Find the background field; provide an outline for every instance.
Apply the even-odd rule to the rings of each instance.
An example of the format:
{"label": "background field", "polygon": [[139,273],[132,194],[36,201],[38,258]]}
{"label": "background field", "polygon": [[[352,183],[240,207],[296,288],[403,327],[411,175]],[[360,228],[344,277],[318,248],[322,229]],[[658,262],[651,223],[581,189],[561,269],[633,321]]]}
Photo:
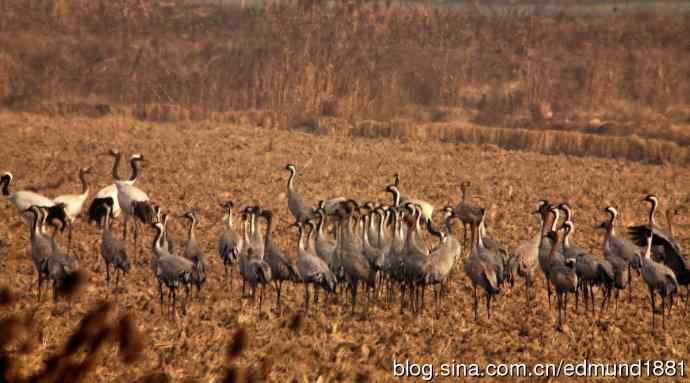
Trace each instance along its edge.
{"label": "background field", "polygon": [[[555,312],[548,309],[541,279],[536,288],[536,301],[526,306],[520,281],[514,290],[504,291],[496,301],[494,318],[473,321],[471,291],[461,271],[454,274],[438,320],[427,310],[419,316],[374,306],[370,321],[351,316],[347,306],[327,306],[307,315],[296,331],[286,325],[302,307],[303,289],[290,287],[283,314],[270,310],[275,298],[270,294],[261,315],[249,302],[239,298],[239,279],[231,286],[222,279],[222,266],[215,252],[221,214],[216,201],[232,199],[239,204],[258,203],[277,212],[276,242],[294,259],[296,255],[296,233],[285,230],[290,218],[286,206],[286,162],[294,162],[300,171],[296,184],[310,197],[345,195],[360,199],[389,200],[383,189],[396,171],[401,174],[403,191],[429,200],[436,206],[458,201],[460,180],[471,180],[478,188],[477,201],[492,209],[488,231],[512,247],[537,232],[537,221],[528,214],[538,198],[567,201],[575,208],[576,242],[600,256],[601,238],[591,227],[605,217],[597,209],[612,203],[622,211],[621,227],[644,221],[646,210],[639,201],[646,192],[660,194],[663,208],[685,201],[690,180],[687,169],[673,165],[653,166],[633,162],[503,151],[495,147],[392,139],[364,139],[336,133],[326,136],[206,122],[162,124],[119,118],[56,118],[27,114],[0,114],[3,167],[14,171],[18,188],[33,186],[51,196],[79,190],[76,175],[78,166],[95,165],[95,187],[110,182],[109,163],[97,160],[96,154],[115,145],[128,153],[143,152],[147,159],[138,186],[147,191],[152,199],[176,214],[193,207],[201,216],[198,235],[212,268],[202,297],[192,304],[189,314],[174,322],[159,313],[157,291],[149,268],[137,264],[125,280],[123,293],[116,293],[105,287],[102,263],[97,252],[99,233],[81,221],[76,225],[76,251],[91,276],[84,294],[73,304],[36,303],[31,287],[36,277],[30,260],[28,231],[11,205],[0,203],[0,286],[9,286],[20,294],[17,302],[1,315],[34,313],[37,342],[36,352],[22,358],[24,372],[36,371],[48,355],[57,353],[84,313],[102,299],[114,301],[119,309],[133,312],[147,347],[141,360],[126,368],[109,352],[99,358],[98,367],[88,377],[94,381],[129,382],[151,370],[162,370],[175,380],[214,381],[226,371],[225,347],[239,326],[248,330],[248,347],[236,363],[252,369],[267,365],[269,381],[390,381],[393,358],[423,362],[468,361],[483,363],[503,361],[532,363],[565,360],[629,361],[639,359],[689,359],[687,315],[677,307],[665,330],[650,330],[647,292],[639,276],[634,279],[633,303],[621,302],[617,316],[611,311],[594,316],[569,310],[569,322],[563,333],[555,331]],[[690,230],[686,214],[678,218],[676,233],[687,249]],[[179,244],[185,228],[175,219],[171,228]],[[149,260],[149,249],[138,254],[140,260]],[[150,229],[144,243],[152,240]]]}
{"label": "background field", "polygon": [[[184,121],[218,118],[228,122],[227,113],[270,113],[272,117],[260,123],[282,127],[322,126],[349,129],[368,121],[393,125],[400,136],[421,125],[431,138],[444,140],[438,125],[460,132],[454,135],[459,142],[482,143],[549,153],[564,151],[557,144],[539,145],[538,141],[574,143],[567,153],[685,164],[689,163],[690,115],[690,13],[645,11],[599,16],[569,12],[547,12],[548,4],[537,2],[532,12],[495,11],[486,6],[402,6],[396,2],[372,1],[283,1],[241,9],[225,2],[153,1],[5,1],[1,3],[0,105],[11,110],[27,110],[54,115],[124,115],[143,120]],[[484,127],[500,127],[511,131],[492,132]],[[601,139],[624,136],[623,142]]]}

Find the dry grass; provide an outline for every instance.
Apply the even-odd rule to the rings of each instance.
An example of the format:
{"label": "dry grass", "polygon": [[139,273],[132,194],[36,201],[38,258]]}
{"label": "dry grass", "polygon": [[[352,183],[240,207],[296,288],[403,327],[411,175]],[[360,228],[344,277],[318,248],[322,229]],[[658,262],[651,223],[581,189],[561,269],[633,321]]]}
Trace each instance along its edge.
{"label": "dry grass", "polygon": [[686,145],[690,142],[687,132],[673,132],[672,125],[687,126],[690,118],[690,85],[686,63],[690,61],[690,16],[625,15],[604,17],[538,16],[490,17],[454,9],[396,6],[384,1],[281,1],[276,4],[242,10],[234,6],[195,5],[179,0],[148,2],[125,0],[116,2],[67,0],[52,2],[10,0],[2,1],[0,46],[0,99],[6,107],[33,108],[41,103],[80,102],[150,110],[150,103],[188,111],[194,120],[229,110],[269,109],[289,120],[326,116],[360,120],[364,119],[391,120],[418,108],[418,123],[446,108],[463,108],[472,112],[463,117],[484,125],[586,130],[594,117],[620,126],[589,133],[627,135],[631,129],[642,137],[667,139]]}
{"label": "dry grass", "polygon": [[[67,180],[44,193],[51,195],[77,191],[77,168],[93,164],[98,188],[110,182],[109,165],[95,156],[112,145],[128,152],[143,152],[147,158],[139,185],[168,210],[178,214],[195,206],[201,219],[197,235],[210,263],[209,281],[200,299],[193,303],[188,314],[174,322],[159,312],[157,290],[148,266],[135,265],[120,293],[106,287],[98,248],[99,232],[82,221],[76,222],[74,247],[90,277],[84,291],[71,305],[46,301],[37,305],[32,288],[36,280],[29,254],[28,230],[11,205],[0,201],[0,286],[12,286],[15,296],[0,292],[0,302],[12,302],[0,315],[2,319],[31,312],[34,320],[35,352],[20,355],[19,373],[25,375],[43,370],[46,360],[59,352],[82,318],[104,299],[112,301],[119,312],[129,312],[144,342],[140,359],[127,367],[115,357],[109,342],[94,360],[86,380],[102,382],[165,381],[212,381],[239,376],[276,381],[352,381],[356,380],[391,381],[392,359],[408,358],[422,362],[467,361],[482,363],[505,361],[535,362],[568,360],[624,361],[642,359],[688,359],[690,330],[678,306],[666,330],[650,330],[647,292],[639,278],[634,279],[633,303],[621,302],[619,313],[589,314],[569,312],[569,324],[563,333],[555,332],[555,311],[547,308],[543,286],[538,282],[535,302],[526,307],[521,286],[503,292],[496,302],[494,319],[474,322],[471,311],[471,289],[460,271],[454,275],[439,320],[429,311],[417,316],[373,306],[369,322],[350,315],[349,307],[327,306],[303,317],[299,315],[303,297],[302,288],[291,288],[284,296],[286,306],[282,314],[269,310],[273,295],[260,316],[248,301],[239,299],[239,281],[225,282],[216,250],[221,214],[216,201],[231,198],[241,205],[257,202],[276,212],[276,243],[294,259],[296,251],[295,233],[286,229],[289,219],[286,204],[286,162],[296,163],[300,172],[297,183],[308,197],[345,195],[360,199],[389,200],[382,188],[396,171],[401,174],[403,191],[431,201],[436,207],[459,200],[459,181],[469,179],[480,189],[477,201],[494,210],[488,230],[512,248],[535,232],[536,223],[529,213],[538,198],[567,201],[575,208],[576,242],[600,256],[601,240],[591,227],[604,217],[597,209],[612,203],[622,212],[622,226],[644,221],[646,213],[639,200],[647,191],[661,195],[663,207],[686,200],[690,179],[687,169],[671,164],[656,166],[628,161],[504,151],[496,147],[397,139],[367,139],[342,135],[317,135],[212,122],[149,123],[122,117],[86,118],[50,118],[40,115],[0,113],[3,168],[14,172],[17,186],[51,184],[56,177]],[[690,228],[687,216],[679,217],[675,231],[686,249]],[[173,219],[172,230],[177,241],[184,239],[182,223]],[[149,260],[150,252],[145,250],[136,259]],[[146,232],[144,243],[150,243],[152,232]],[[237,336],[240,327],[247,333]]]}
{"label": "dry grass", "polygon": [[672,163],[682,165],[690,164],[690,150],[673,142],[651,139],[643,139],[635,135],[628,137],[612,137],[576,132],[548,131],[533,131],[524,129],[488,128],[470,124],[451,123],[439,124],[416,124],[410,121],[395,120],[390,122],[365,121],[358,124],[352,131],[352,135],[371,138],[386,137],[428,141],[432,140],[483,145],[495,145],[504,149],[532,151],[547,154],[558,154],[622,159],[655,163]]}

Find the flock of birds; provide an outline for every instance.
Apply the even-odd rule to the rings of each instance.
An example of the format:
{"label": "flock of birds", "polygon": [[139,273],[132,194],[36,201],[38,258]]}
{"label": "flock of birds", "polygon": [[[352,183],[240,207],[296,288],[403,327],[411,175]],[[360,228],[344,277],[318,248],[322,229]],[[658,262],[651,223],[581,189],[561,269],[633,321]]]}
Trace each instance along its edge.
{"label": "flock of birds", "polygon": [[[259,311],[265,286],[273,286],[276,293],[276,306],[280,308],[283,283],[303,284],[306,310],[312,295],[318,302],[320,290],[326,292],[326,298],[337,302],[343,292],[349,292],[353,315],[357,307],[358,289],[363,287],[365,296],[364,316],[368,315],[369,300],[380,300],[388,308],[398,299],[401,313],[407,308],[415,312],[424,309],[425,288],[433,287],[435,308],[437,314],[439,301],[447,295],[449,279],[460,266],[474,289],[474,317],[478,318],[480,290],[485,294],[487,315],[491,317],[491,302],[507,284],[512,287],[517,276],[523,277],[528,302],[532,285],[539,270],[544,276],[549,304],[555,291],[559,329],[567,315],[568,295],[574,295],[576,311],[581,297],[586,309],[595,310],[595,288],[602,295],[601,310],[610,305],[612,295],[618,307],[619,291],[631,287],[633,269],[642,277],[649,290],[652,324],[654,328],[656,315],[661,313],[663,326],[681,285],[686,287],[685,306],[687,310],[690,279],[690,263],[683,257],[669,218],[669,231],[661,229],[654,218],[660,202],[653,194],[643,198],[651,206],[647,223],[628,228],[631,240],[616,235],[615,226],[618,212],[612,205],[602,209],[610,216],[597,227],[604,231],[603,257],[593,255],[576,245],[572,238],[575,227],[572,208],[566,203],[554,204],[541,200],[534,212],[541,220],[540,232],[511,251],[486,232],[486,209],[469,201],[470,182],[461,183],[462,200],[456,205],[443,208],[443,226],[437,229],[432,220],[434,208],[430,203],[402,194],[399,176],[384,189],[393,196],[391,203],[359,202],[351,198],[337,197],[313,203],[305,198],[295,187],[296,166],[288,164],[287,204],[298,233],[296,262],[273,242],[273,212],[260,206],[247,206],[236,211],[233,201],[222,203],[224,227],[218,242],[218,253],[231,284],[234,269],[239,268],[244,298],[247,286],[253,300],[259,288]],[[187,297],[180,303],[184,312],[195,287],[200,292],[206,280],[205,256],[196,238],[197,216],[192,210],[181,216],[189,222],[187,240],[179,253],[167,229],[170,216],[151,200],[143,190],[135,186],[144,157],[139,154],[130,156],[131,176],[124,181],[117,173],[122,154],[114,149],[106,153],[114,158],[112,175],[116,182],[96,192],[86,214],[90,222],[96,222],[102,230],[100,251],[105,267],[108,285],[112,267],[118,287],[120,277],[133,267],[127,251],[127,231],[131,218],[134,228],[134,251],[137,255],[140,223],[155,230],[150,267],[159,288],[161,308],[167,295],[173,316],[178,305],[177,290],[184,287]],[[49,198],[31,191],[9,191],[14,179],[11,173],[4,173],[0,179],[3,194],[30,223],[31,256],[38,275],[38,300],[45,281],[52,281],[56,300],[61,283],[80,267],[78,259],[71,254],[72,228],[89,196],[89,167],[79,170],[83,193]],[[122,240],[112,233],[112,221],[124,215]],[[55,238],[68,228],[67,251],[63,251]],[[453,232],[453,220],[459,220],[463,227],[462,238]],[[438,239],[435,244],[426,242],[424,230]],[[240,216],[239,226],[235,225],[235,214]],[[265,232],[261,230],[260,220],[265,221]],[[659,308],[656,303],[657,294],[662,300]]]}

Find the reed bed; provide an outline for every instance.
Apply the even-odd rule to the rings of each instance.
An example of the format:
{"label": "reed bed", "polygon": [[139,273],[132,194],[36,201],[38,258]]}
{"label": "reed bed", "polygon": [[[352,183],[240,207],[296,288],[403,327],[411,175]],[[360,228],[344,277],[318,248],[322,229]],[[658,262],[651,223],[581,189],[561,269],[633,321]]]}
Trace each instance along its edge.
{"label": "reed bed", "polygon": [[668,163],[683,165],[690,165],[690,152],[687,147],[682,147],[673,142],[654,139],[644,139],[637,136],[621,137],[604,136],[577,132],[539,131],[510,128],[488,128],[469,124],[447,123],[419,125],[409,121],[396,121],[387,122],[365,121],[358,124],[351,131],[352,135],[360,137],[377,138],[381,137],[414,140],[438,140],[444,142],[464,143],[482,145],[494,145],[504,149],[530,151],[548,154],[560,154],[580,156],[590,156],[646,162],[657,164]]}

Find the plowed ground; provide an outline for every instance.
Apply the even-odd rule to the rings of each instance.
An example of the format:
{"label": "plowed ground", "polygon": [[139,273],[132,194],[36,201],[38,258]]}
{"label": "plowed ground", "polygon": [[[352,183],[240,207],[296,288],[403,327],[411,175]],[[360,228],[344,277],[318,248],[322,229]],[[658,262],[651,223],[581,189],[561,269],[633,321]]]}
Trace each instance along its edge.
{"label": "plowed ground", "polygon": [[[451,144],[362,139],[340,136],[318,136],[293,132],[209,123],[154,124],[116,118],[92,119],[55,119],[31,115],[4,114],[0,116],[0,168],[14,172],[16,191],[32,186],[49,196],[78,192],[77,169],[83,166],[94,166],[93,191],[111,183],[109,158],[95,156],[114,146],[129,155],[140,151],[147,159],[137,186],[174,215],[194,207],[201,218],[197,233],[211,269],[203,294],[192,302],[188,314],[174,319],[160,312],[157,287],[148,266],[153,230],[146,227],[142,246],[131,273],[124,278],[121,292],[105,286],[104,266],[99,255],[100,232],[81,218],[75,225],[74,249],[90,278],[85,292],[73,303],[36,300],[35,273],[30,257],[29,229],[6,199],[0,203],[0,284],[20,294],[18,302],[0,315],[35,310],[36,336],[39,341],[37,351],[22,358],[24,372],[36,371],[48,356],[58,352],[83,315],[102,299],[115,302],[120,310],[133,312],[145,338],[146,350],[141,361],[125,368],[112,352],[102,355],[102,363],[88,376],[91,381],[130,382],[150,371],[163,370],[177,382],[189,378],[205,382],[219,379],[227,366],[224,348],[240,325],[248,331],[248,345],[236,364],[253,369],[270,360],[269,381],[351,381],[368,378],[372,381],[392,381],[392,361],[409,359],[418,363],[467,362],[521,362],[528,363],[590,360],[607,361],[631,361],[639,359],[689,359],[690,326],[681,304],[677,304],[664,329],[651,330],[647,290],[641,278],[634,275],[632,303],[621,298],[617,314],[612,310],[592,315],[569,305],[567,324],[562,332],[555,331],[556,312],[548,307],[541,275],[535,287],[535,299],[526,303],[521,279],[498,296],[490,321],[483,307],[478,322],[472,316],[472,289],[458,266],[438,316],[434,317],[432,294],[426,294],[427,309],[422,314],[400,313],[397,306],[387,310],[381,303],[371,305],[369,319],[351,315],[349,304],[322,304],[304,316],[297,329],[286,325],[303,309],[303,287],[289,286],[281,313],[274,309],[274,292],[268,289],[262,312],[249,300],[240,298],[238,273],[232,281],[225,280],[217,253],[217,238],[222,228],[219,201],[231,199],[238,205],[257,203],[276,212],[275,242],[295,260],[296,254],[296,231],[285,227],[292,221],[287,208],[285,163],[296,163],[299,173],[295,184],[311,199],[342,195],[362,200],[390,201],[383,189],[397,171],[401,175],[403,192],[433,202],[438,212],[444,204],[458,202],[460,181],[469,180],[478,187],[474,200],[490,208],[489,232],[512,248],[537,232],[537,221],[530,213],[538,199],[569,202],[575,208],[576,242],[600,257],[602,238],[592,227],[605,217],[599,210],[610,203],[620,209],[624,226],[645,221],[646,207],[639,201],[648,191],[659,194],[664,208],[686,197],[690,179],[688,169],[609,160],[503,151],[493,147],[479,147]],[[677,219],[676,234],[687,249],[690,229],[686,213]],[[182,219],[174,219],[171,229],[179,245],[186,235]],[[121,218],[113,230],[121,236]]]}

